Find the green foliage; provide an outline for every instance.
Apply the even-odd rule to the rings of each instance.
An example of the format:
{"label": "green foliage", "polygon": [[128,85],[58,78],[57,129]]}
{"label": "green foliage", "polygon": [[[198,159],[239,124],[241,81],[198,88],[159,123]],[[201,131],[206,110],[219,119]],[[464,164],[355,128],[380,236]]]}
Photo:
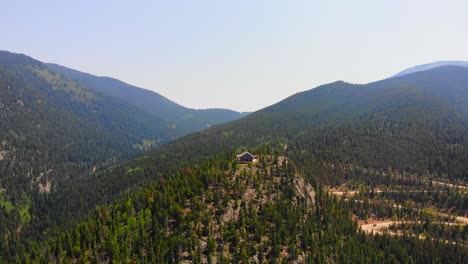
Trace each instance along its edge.
{"label": "green foliage", "polygon": [[31,219],[30,210],[30,200],[28,197],[25,201],[20,204],[19,205],[18,207],[20,215],[21,223],[23,225],[27,224]]}
{"label": "green foliage", "polygon": [[129,168],[127,169],[127,173],[131,174],[134,173],[141,173],[145,170],[141,167],[135,167],[133,168]]}
{"label": "green foliage", "polygon": [[14,207],[11,201],[7,200],[3,195],[0,195],[0,207],[3,207],[6,211],[8,214]]}

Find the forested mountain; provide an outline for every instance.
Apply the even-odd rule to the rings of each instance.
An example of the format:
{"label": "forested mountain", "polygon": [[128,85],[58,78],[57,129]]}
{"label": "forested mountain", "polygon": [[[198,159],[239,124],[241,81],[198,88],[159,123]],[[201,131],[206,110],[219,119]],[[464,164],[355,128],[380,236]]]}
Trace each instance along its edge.
{"label": "forested mountain", "polygon": [[[390,167],[425,174],[436,174],[440,177],[455,179],[467,179],[468,167],[467,156],[468,132],[468,68],[462,67],[448,66],[364,85],[356,85],[343,82],[336,82],[294,95],[282,101],[239,120],[191,135],[176,142],[170,146],[192,141],[204,143],[200,145],[208,146],[212,141],[216,148],[238,146],[245,146],[280,139],[287,144],[290,152],[309,159],[340,163],[355,163],[367,166],[386,168]],[[208,155],[211,150],[207,150],[199,155]]]}
{"label": "forested mountain", "polygon": [[266,144],[280,144],[287,145],[287,152],[299,163],[314,164],[314,168],[323,163],[340,165],[350,164],[379,169],[391,169],[451,180],[467,178],[467,147],[468,142],[467,123],[466,94],[468,90],[468,69],[459,67],[443,67],[429,71],[364,85],[355,85],[339,82],[326,85],[292,96],[277,104],[252,114],[242,119],[189,135],[157,149],[136,160],[128,162],[126,166],[147,168],[142,173],[133,175],[130,182],[125,179],[129,176],[116,170],[111,173],[105,173],[90,182],[71,185],[70,190],[106,189],[104,193],[121,192],[129,187],[152,181],[160,175],[169,174],[180,168],[186,167],[214,157],[220,153],[234,154],[235,150]]}
{"label": "forested mountain", "polygon": [[165,121],[149,114],[121,100],[95,92],[49,68],[42,63],[26,56],[5,52],[0,52],[0,113],[1,165],[1,187],[8,194],[21,186],[25,192],[30,187],[49,191],[54,184],[53,180],[71,178],[81,176],[84,171],[91,172],[92,168],[129,157],[151,147],[171,140],[174,136],[169,124]]}
{"label": "forested mountain", "polygon": [[[96,172],[92,177],[70,179],[53,192],[35,194],[15,212],[6,202],[0,209],[5,217],[0,219],[5,232],[1,247],[3,261],[20,263],[29,259],[45,262],[168,262],[189,261],[193,263],[215,261],[225,262],[270,261],[274,260],[317,263],[356,262],[463,263],[467,256],[466,243],[468,233],[465,226],[447,231],[435,225],[450,217],[438,215],[437,222],[431,222],[420,206],[423,195],[414,198],[415,207],[381,203],[381,207],[371,206],[368,200],[353,202],[328,195],[323,189],[345,184],[354,185],[374,190],[375,186],[406,188],[426,185],[423,179],[467,182],[468,176],[468,67],[445,66],[364,85],[336,82],[294,95],[276,104],[232,122],[215,126],[172,141],[133,159]],[[392,237],[388,234],[369,236],[359,231],[354,218],[372,214],[399,217],[418,217],[415,223],[424,220],[424,240],[413,233]],[[455,201],[457,212],[466,213],[466,193],[441,189],[428,205],[433,209],[441,205],[433,201]],[[235,154],[246,149],[262,155],[257,166],[242,167],[235,162]],[[382,194],[388,202],[394,195]],[[449,203],[450,213],[456,207]],[[304,193],[312,193],[307,199]]]}
{"label": "forested mountain", "polygon": [[[53,67],[24,55],[0,51],[0,202],[19,206],[28,202],[34,192],[53,192],[61,184],[69,180],[87,177],[100,168],[105,167],[167,142],[194,130],[206,128],[208,124],[224,122],[240,117],[239,113],[223,109],[191,110],[176,104],[155,93],[140,89],[110,78],[100,78],[81,73],[82,78],[75,79],[57,66]],[[138,100],[142,100],[142,108],[138,107]],[[178,118],[175,126],[171,118]],[[153,108],[148,112],[148,106]],[[161,111],[159,115],[153,113]]]}
{"label": "forested mountain", "polygon": [[130,104],[138,107],[142,110],[175,125],[175,131],[180,135],[184,135],[190,132],[207,128],[212,125],[223,123],[237,119],[246,115],[246,113],[241,113],[226,109],[203,109],[199,110],[187,108],[169,100],[157,93],[130,85],[118,80],[107,77],[98,77],[55,64],[47,64],[47,66],[86,86],[91,90],[121,99]]}
{"label": "forested mountain", "polygon": [[252,135],[275,135],[292,140],[289,148],[307,152],[315,159],[322,159],[332,162],[353,163],[382,168],[394,167],[420,173],[434,173],[447,178],[468,179],[467,147],[468,143],[468,67],[448,66],[364,85],[356,85],[340,82],[325,85],[290,97],[277,104],[256,113],[244,119],[224,126],[230,129],[256,128]]}
{"label": "forested mountain", "polygon": [[464,61],[440,61],[436,62],[425,64],[415,66],[404,70],[392,76],[391,78],[397,77],[409,74],[432,69],[437,67],[446,66],[457,66],[468,67],[468,62]]}
{"label": "forested mountain", "polygon": [[6,52],[0,52],[0,203],[10,216],[16,215],[22,217],[13,221],[18,226],[26,226],[35,216],[30,214],[31,199],[39,193],[56,192],[60,185],[70,180],[76,180],[90,176],[95,171],[121,160],[127,159],[153,147],[174,139],[174,132],[166,121],[151,115],[119,99],[94,92],[71,79],[49,68],[44,64],[27,56]]}

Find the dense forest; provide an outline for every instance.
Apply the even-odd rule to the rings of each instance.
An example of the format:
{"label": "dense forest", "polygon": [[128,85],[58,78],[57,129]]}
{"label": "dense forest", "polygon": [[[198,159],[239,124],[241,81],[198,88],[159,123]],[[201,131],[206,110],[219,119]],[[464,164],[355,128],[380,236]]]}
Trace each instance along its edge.
{"label": "dense forest", "polygon": [[[1,221],[10,228],[23,230],[22,236],[28,234],[27,229],[37,223],[49,222],[48,218],[40,218],[44,213],[35,213],[43,203],[45,197],[53,196],[67,184],[81,181],[118,162],[128,159],[200,127],[187,126],[183,131],[177,128],[171,123],[111,94],[106,94],[80,80],[76,80],[57,71],[43,63],[23,55],[0,51],[0,210],[4,216]],[[206,118],[206,122],[223,122],[224,112],[214,111],[215,116]],[[138,88],[129,86],[124,88],[129,92]],[[52,214],[56,214],[53,206],[46,210]],[[33,233],[40,234],[44,230]]]}
{"label": "dense forest", "polygon": [[[166,121],[118,99],[81,87],[79,82],[27,57],[3,56],[0,66],[0,88],[3,95],[0,99],[1,128],[0,149],[0,224],[2,235],[0,260],[7,263],[48,262],[112,263],[131,262],[234,262],[265,261],[325,263],[336,262],[353,262],[462,263],[466,255],[467,230],[460,217],[467,217],[468,141],[468,69],[460,67],[442,67],[364,85],[336,82],[294,95],[274,105],[227,124],[217,125],[167,143],[174,136],[171,128],[161,129]],[[235,154],[245,150],[261,155],[260,163],[249,166],[238,164],[234,161]],[[374,231],[373,221],[392,222],[388,227]],[[100,100],[112,101],[103,107]],[[134,156],[155,145],[154,149]]]}
{"label": "dense forest", "polygon": [[[10,263],[48,262],[57,263],[121,263],[142,262],[157,263],[189,261],[195,263],[282,262],[328,263],[332,262],[385,263],[403,262],[410,263],[463,263],[468,251],[457,245],[448,245],[442,242],[416,239],[408,235],[397,238],[386,235],[368,236],[358,229],[351,217],[350,205],[343,200],[330,196],[319,186],[315,192],[295,170],[294,166],[285,158],[265,154],[257,166],[237,164],[234,160],[219,157],[198,166],[186,168],[173,177],[162,179],[113,205],[100,207],[91,215],[90,219],[78,224],[69,230],[39,243],[29,240],[24,247],[19,247],[4,259]],[[128,168],[128,176],[138,172],[140,168]]]}
{"label": "dense forest", "polygon": [[[32,196],[42,193],[54,192],[61,184],[72,179],[78,179],[90,174],[97,169],[134,156],[145,150],[173,139],[165,121],[153,117],[116,99],[91,92],[76,82],[50,70],[41,63],[25,56],[0,52],[0,176],[0,201],[7,206],[8,211],[18,211],[28,215]],[[28,224],[24,220],[21,225]],[[32,217],[23,217],[28,220]]]}

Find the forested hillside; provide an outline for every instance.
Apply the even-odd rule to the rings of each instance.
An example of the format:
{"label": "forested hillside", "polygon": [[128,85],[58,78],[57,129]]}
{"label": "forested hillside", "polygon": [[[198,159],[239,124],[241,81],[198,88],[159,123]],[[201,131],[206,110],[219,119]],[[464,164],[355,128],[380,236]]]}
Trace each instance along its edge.
{"label": "forested hillside", "polygon": [[241,113],[226,109],[203,109],[199,110],[187,108],[169,100],[157,93],[130,85],[118,80],[107,77],[99,77],[55,64],[47,64],[47,66],[86,86],[92,90],[110,96],[118,98],[126,102],[139,108],[145,112],[160,118],[175,126],[174,132],[179,136],[184,135],[193,131],[205,129],[212,125],[224,123],[241,118],[248,113]]}
{"label": "forested hillside", "polygon": [[7,215],[1,220],[20,228],[27,225],[36,218],[31,212],[34,202],[34,197],[42,193],[56,192],[64,182],[85,178],[102,168],[121,160],[127,159],[153,147],[172,140],[174,136],[168,123],[120,100],[91,91],[72,80],[50,69],[46,65],[27,56],[6,52],[0,52],[0,198],[1,212]]}
{"label": "forested hillside", "polygon": [[160,148],[126,164],[133,167],[145,164],[142,174],[134,175],[130,180],[116,168],[112,173],[105,173],[88,183],[75,184],[68,188],[79,190],[103,188],[109,192],[120,192],[130,187],[150,182],[161,175],[168,174],[182,168],[214,157],[220,153],[228,153],[233,156],[235,151],[254,146],[274,144],[281,147],[286,146],[287,153],[296,160],[298,164],[312,166],[316,175],[327,173],[333,174],[329,167],[342,167],[348,164],[378,170],[392,170],[448,181],[466,180],[468,176],[467,147],[468,141],[466,109],[466,95],[468,91],[468,69],[457,67],[445,67],[398,78],[365,85],[353,85],[340,82],[322,86],[293,96],[275,105],[252,114],[243,119],[218,126],[184,137]]}
{"label": "forested hillside", "polygon": [[[165,121],[147,114],[138,109],[119,100],[94,93],[75,82],[49,69],[43,64],[26,56],[4,52],[0,53],[0,112],[1,118],[0,137],[2,144],[2,187],[7,192],[16,189],[21,181],[39,181],[45,185],[50,185],[51,181],[58,177],[64,179],[79,176],[83,169],[89,170],[93,167],[132,156],[145,149],[172,139],[171,131]],[[11,178],[19,182],[10,182]],[[32,188],[38,188],[33,183]]]}
{"label": "forested hillside", "polygon": [[[1,222],[6,231],[2,243],[3,260],[19,262],[28,259],[57,262],[63,261],[124,261],[173,262],[184,260],[196,262],[212,259],[224,261],[267,259],[281,259],[285,261],[338,262],[354,259],[364,262],[462,263],[466,255],[466,229],[453,219],[452,208],[464,215],[466,211],[464,186],[468,177],[468,67],[442,67],[364,85],[356,85],[340,82],[325,85],[292,96],[279,103],[238,120],[188,135],[130,160],[97,172],[91,177],[70,179],[54,192],[36,194],[25,211],[32,217],[28,225],[22,225],[19,233],[14,221]],[[216,213],[223,203],[245,192],[249,188],[278,195],[267,198],[269,205],[256,207],[240,202],[241,217],[219,230],[221,212]],[[233,161],[234,154],[247,149],[269,157],[286,156],[291,163],[289,167],[272,159],[273,170],[265,170],[270,164],[260,162],[258,174],[237,178]],[[413,224],[402,229],[423,230],[422,235],[411,232],[392,236],[386,233],[370,236],[358,231],[356,222],[373,218],[393,217]],[[315,190],[314,206],[291,202],[300,194],[293,181],[298,175]],[[339,199],[327,193],[330,188],[360,188],[359,196]],[[428,190],[434,181],[459,184],[463,190],[442,188]],[[9,213],[11,205],[3,205],[4,219],[25,218],[21,211],[16,214]],[[404,190],[409,203],[403,202],[393,192]],[[376,195],[377,186],[391,191]],[[434,226],[441,225],[458,227],[448,230]],[[424,202],[423,197],[430,197],[430,203]],[[259,238],[253,236],[257,233],[265,235]],[[210,226],[209,218],[217,223]],[[213,230],[224,236],[213,235]],[[423,229],[416,225],[423,222]],[[270,177],[279,177],[277,182]]]}
{"label": "forested hillside", "polygon": [[[177,125],[137,106],[137,101],[129,102],[125,99],[133,92],[142,90],[109,78],[102,78],[103,82],[86,82],[74,79],[54,69],[48,65],[24,55],[1,51],[0,56],[0,199],[1,211],[8,215],[2,220],[13,228],[25,228],[39,219],[34,211],[35,203],[40,201],[42,196],[52,195],[71,183],[86,181],[86,177],[93,177],[95,173],[116,163],[170,141],[193,130],[207,127],[208,123],[194,127],[190,118],[178,121]],[[198,110],[204,122],[222,122],[240,117],[229,110]],[[140,98],[144,98],[147,93],[161,97],[160,101],[150,101],[154,110],[163,109],[167,105],[174,105],[173,109],[169,108],[161,115],[179,115],[178,110],[189,111],[189,109],[177,105],[154,93],[147,91]],[[113,96],[120,91],[126,92],[121,96]],[[92,80],[102,79],[93,76]]]}
{"label": "forested hillside", "polygon": [[[5,257],[8,262],[93,263],[304,263],[402,263],[462,263],[468,255],[468,251],[463,247],[430,240],[423,241],[410,236],[393,238],[388,235],[368,236],[357,228],[357,224],[353,221],[350,206],[345,200],[330,196],[319,186],[316,193],[286,158],[269,153],[267,148],[256,165],[238,164],[231,158],[218,157],[194,167],[188,167],[174,176],[158,180],[146,188],[111,206],[100,207],[86,220],[69,230],[40,243],[28,240],[26,248],[19,248],[16,255]],[[128,176],[140,172],[138,167],[127,170]]]}

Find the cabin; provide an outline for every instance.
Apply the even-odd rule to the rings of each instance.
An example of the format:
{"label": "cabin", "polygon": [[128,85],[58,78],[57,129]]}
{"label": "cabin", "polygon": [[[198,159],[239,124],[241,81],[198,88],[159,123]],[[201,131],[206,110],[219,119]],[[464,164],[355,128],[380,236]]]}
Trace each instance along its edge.
{"label": "cabin", "polygon": [[246,151],[242,153],[237,155],[237,161],[243,163],[252,163],[257,162],[258,158],[257,156],[253,155],[250,153]]}

